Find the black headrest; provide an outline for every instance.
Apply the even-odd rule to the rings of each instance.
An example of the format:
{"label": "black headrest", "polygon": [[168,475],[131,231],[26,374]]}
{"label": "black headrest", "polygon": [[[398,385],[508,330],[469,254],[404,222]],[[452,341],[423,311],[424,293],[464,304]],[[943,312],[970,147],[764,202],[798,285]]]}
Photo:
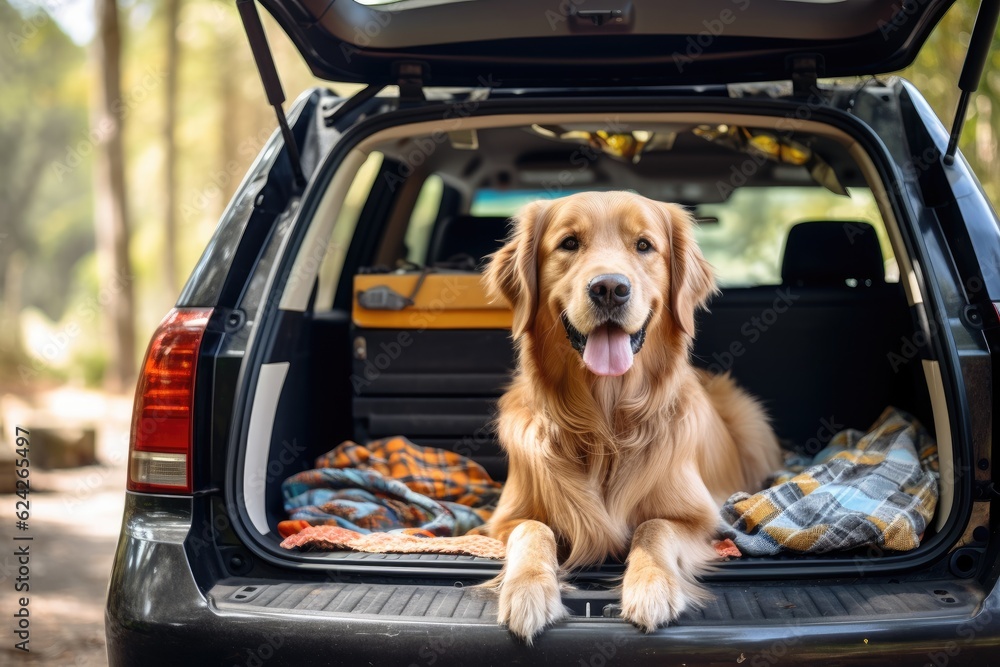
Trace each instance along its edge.
{"label": "black headrest", "polygon": [[871,286],[884,284],[884,262],[875,229],[869,223],[860,221],[810,221],[796,224],[789,231],[784,250],[781,273],[783,284],[806,285],[844,286],[849,278],[856,280],[858,287]]}
{"label": "black headrest", "polygon": [[435,231],[428,251],[427,264],[432,265],[437,262],[446,262],[458,255],[470,255],[480,266],[483,258],[501,248],[508,231],[509,217],[457,215],[441,221]]}

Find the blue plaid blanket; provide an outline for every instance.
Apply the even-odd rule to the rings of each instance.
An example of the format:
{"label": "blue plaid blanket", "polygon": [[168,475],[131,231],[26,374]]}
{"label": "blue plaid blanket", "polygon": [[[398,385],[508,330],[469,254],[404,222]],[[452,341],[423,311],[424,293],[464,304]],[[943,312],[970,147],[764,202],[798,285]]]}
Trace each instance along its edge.
{"label": "blue plaid blanket", "polygon": [[903,411],[891,407],[886,409],[867,433],[849,429],[836,434],[827,447],[811,460],[776,475],[772,486],[756,494],[736,493],[723,505],[721,534],[734,541],[743,554],[751,556],[775,555],[781,553],[822,553],[874,546],[893,551],[907,551],[917,547],[934,513],[938,497],[937,447],[935,442],[919,422]]}

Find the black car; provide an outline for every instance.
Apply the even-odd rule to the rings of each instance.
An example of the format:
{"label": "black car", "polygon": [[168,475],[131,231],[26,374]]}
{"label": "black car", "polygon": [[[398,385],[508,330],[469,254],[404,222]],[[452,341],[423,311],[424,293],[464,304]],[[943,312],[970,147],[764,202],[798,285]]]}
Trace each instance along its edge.
{"label": "black car", "polygon": [[[951,135],[910,82],[876,75],[908,65],[951,0],[806,2],[750,0],[687,2],[548,0],[401,0],[394,2],[263,0],[318,77],[369,85],[346,100],[320,88],[304,92],[284,117],[282,93],[253,0],[237,0],[262,78],[281,125],[244,179],[175,306],[153,335],[136,394],[126,509],[106,607],[110,664],[316,665],[659,664],[715,665],[846,664],[1000,665],[1000,494],[994,481],[1000,335],[1000,230],[996,214],[954,142],[986,57],[1000,2],[984,2],[959,86],[965,94]],[[617,616],[619,562],[572,573],[564,601],[573,613],[527,646],[496,624],[496,599],[474,586],[496,575],[502,563],[475,557],[281,549],[282,482],[340,443],[400,435],[471,457],[502,481],[506,466],[491,426],[494,407],[513,366],[506,312],[481,297],[477,271],[507,232],[508,217],[530,199],[601,189],[625,189],[690,207],[699,221],[698,240],[723,289],[699,320],[692,362],[733,376],[766,405],[785,446],[814,455],[840,428],[867,428],[888,405],[907,411],[933,432],[938,444],[940,498],[919,547],[903,553],[873,548],[821,555],[742,558],[721,564],[705,581],[715,600],[647,635]]]}

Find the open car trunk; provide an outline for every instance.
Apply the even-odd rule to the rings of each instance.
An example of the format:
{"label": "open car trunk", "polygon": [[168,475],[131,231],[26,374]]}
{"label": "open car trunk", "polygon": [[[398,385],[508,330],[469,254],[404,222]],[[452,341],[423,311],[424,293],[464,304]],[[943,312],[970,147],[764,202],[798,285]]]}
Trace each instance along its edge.
{"label": "open car trunk", "polygon": [[[710,581],[763,581],[779,578],[920,576],[921,568],[946,552],[963,532],[969,499],[957,493],[952,474],[955,447],[941,366],[923,342],[922,285],[908,251],[906,221],[900,219],[879,145],[861,123],[815,108],[812,119],[787,122],[796,105],[763,99],[750,110],[726,99],[709,106],[679,99],[675,103],[619,102],[610,128],[606,102],[516,113],[513,104],[492,115],[487,102],[450,121],[444,133],[434,111],[392,114],[358,130],[349,148],[335,150],[298,216],[297,239],[274,265],[270,318],[254,335],[243,397],[247,418],[231,463],[233,505],[242,509],[238,533],[256,556],[285,567],[394,575],[416,585],[424,577],[471,581],[494,574],[503,563],[473,556],[427,554],[411,555],[281,549],[278,523],[288,518],[280,485],[340,443],[403,436],[416,443],[457,452],[481,464],[499,482],[507,469],[490,421],[515,363],[507,309],[486,299],[477,276],[483,259],[503,242],[509,215],[524,201],[585,189],[626,189],[691,207],[699,220],[699,242],[718,273],[723,290],[699,316],[691,363],[716,373],[727,372],[764,403],[786,450],[812,457],[841,429],[867,430],[888,406],[907,411],[937,437],[942,470],[936,514],[917,549],[895,553],[875,547],[822,554],[739,559],[720,564]],[[614,594],[607,589],[624,568],[610,561],[573,575],[584,592],[566,601],[580,615],[614,614]],[[854,95],[897,95],[898,89],[870,86],[866,91],[831,91],[831,107]],[[837,604],[818,588],[809,608],[826,617]],[[830,228],[869,230],[845,244],[823,234]],[[611,146],[610,135],[646,145],[630,156]],[[771,158],[746,145],[746,139],[780,145]],[[976,562],[965,561],[939,576],[970,576]],[[835,277],[817,284],[807,276],[825,273]],[[793,242],[792,228],[810,232]]]}

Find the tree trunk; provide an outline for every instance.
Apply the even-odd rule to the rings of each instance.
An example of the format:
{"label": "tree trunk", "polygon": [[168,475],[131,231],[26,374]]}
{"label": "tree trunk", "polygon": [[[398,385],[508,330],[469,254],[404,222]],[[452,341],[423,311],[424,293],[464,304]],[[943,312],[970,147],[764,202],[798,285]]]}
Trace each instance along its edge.
{"label": "tree trunk", "polygon": [[4,345],[13,353],[20,354],[22,350],[20,311],[22,307],[23,274],[26,267],[25,253],[21,249],[16,249],[8,255],[3,287],[2,317],[1,321],[5,323],[2,333]]}
{"label": "tree trunk", "polygon": [[220,35],[216,58],[217,62],[219,106],[219,172],[222,176],[219,183],[222,192],[217,213],[221,214],[240,181],[243,172],[246,168],[245,157],[238,154],[239,136],[246,136],[246,124],[241,125],[240,108],[245,106],[240,98],[236,78],[232,73],[241,67],[234,56],[243,45],[236,42],[228,31],[225,35]]}
{"label": "tree trunk", "polygon": [[177,148],[175,128],[177,120],[177,91],[180,56],[180,45],[176,35],[182,0],[166,0],[166,38],[167,54],[165,90],[166,107],[164,125],[165,158],[164,165],[165,175],[164,190],[165,196],[164,217],[165,251],[164,255],[166,283],[172,302],[179,288],[177,269],[177,212],[176,195]]}
{"label": "tree trunk", "polygon": [[97,32],[93,41],[93,65],[95,69],[95,95],[92,119],[92,134],[97,140],[94,169],[95,177],[95,223],[103,313],[108,337],[109,365],[105,375],[105,386],[109,391],[122,392],[132,389],[136,378],[133,277],[129,257],[129,227],[124,166],[123,129],[120,71],[121,37],[116,0],[95,0]]}

